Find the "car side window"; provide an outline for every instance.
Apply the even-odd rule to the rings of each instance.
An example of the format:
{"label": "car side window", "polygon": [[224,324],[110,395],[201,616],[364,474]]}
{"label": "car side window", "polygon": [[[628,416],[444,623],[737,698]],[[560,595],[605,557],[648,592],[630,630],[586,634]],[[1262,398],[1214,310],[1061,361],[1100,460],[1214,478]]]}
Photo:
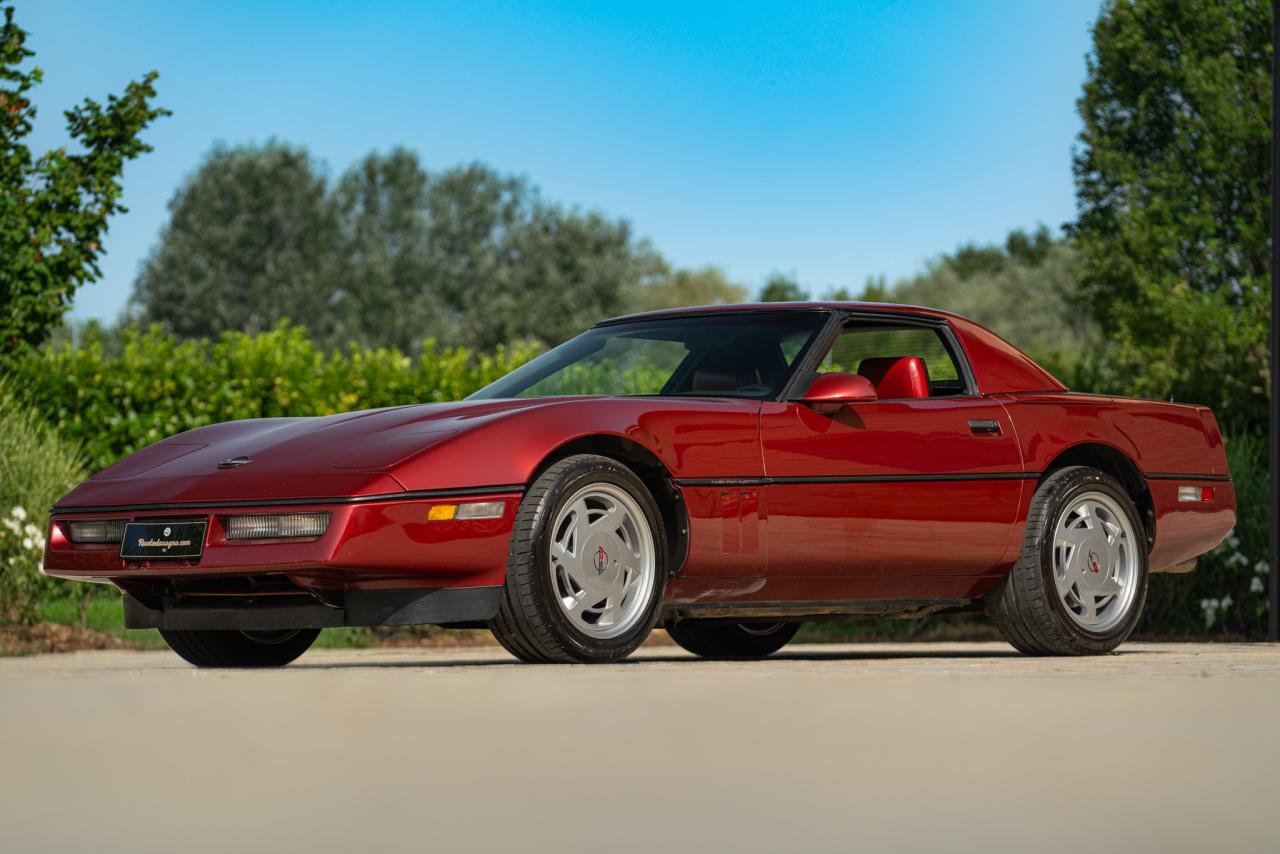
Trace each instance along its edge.
{"label": "car side window", "polygon": [[881,399],[894,399],[951,396],[965,393],[965,385],[959,366],[948,343],[939,330],[929,327],[858,323],[847,326],[839,335],[818,367],[820,373],[836,371],[863,375],[870,379]]}

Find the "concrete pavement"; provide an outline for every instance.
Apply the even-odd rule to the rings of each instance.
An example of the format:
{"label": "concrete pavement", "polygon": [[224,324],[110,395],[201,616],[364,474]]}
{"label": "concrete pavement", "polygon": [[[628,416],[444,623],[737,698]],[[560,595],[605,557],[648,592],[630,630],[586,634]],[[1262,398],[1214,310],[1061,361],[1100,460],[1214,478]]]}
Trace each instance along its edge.
{"label": "concrete pavement", "polygon": [[674,649],[648,648],[627,664],[596,666],[519,666],[498,648],[313,651],[283,671],[196,671],[168,653],[111,651],[0,660],[0,851],[762,851],[1280,851],[1280,646],[1127,644],[1118,655],[1088,659],[1024,659],[1002,644],[851,645],[795,646],[764,662],[702,663]]}

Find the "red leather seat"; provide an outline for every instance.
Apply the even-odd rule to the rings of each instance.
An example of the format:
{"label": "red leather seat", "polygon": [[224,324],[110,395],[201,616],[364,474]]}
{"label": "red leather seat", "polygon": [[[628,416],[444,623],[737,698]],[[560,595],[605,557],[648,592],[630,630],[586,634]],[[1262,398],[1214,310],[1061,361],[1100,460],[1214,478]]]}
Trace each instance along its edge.
{"label": "red leather seat", "polygon": [[879,399],[891,399],[928,398],[930,395],[928,373],[924,361],[918,357],[880,357],[864,359],[859,365],[857,373],[871,381],[875,388]]}

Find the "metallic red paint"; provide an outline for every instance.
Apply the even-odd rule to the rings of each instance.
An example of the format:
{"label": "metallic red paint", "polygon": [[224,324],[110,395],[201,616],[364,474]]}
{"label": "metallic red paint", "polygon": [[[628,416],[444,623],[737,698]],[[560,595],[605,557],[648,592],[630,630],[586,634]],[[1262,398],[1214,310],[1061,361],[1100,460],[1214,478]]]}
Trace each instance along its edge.
{"label": "metallic red paint", "polygon": [[863,401],[876,400],[877,390],[871,380],[864,376],[839,372],[830,372],[818,375],[805,391],[804,398],[805,402],[811,404],[844,404]]}
{"label": "metallic red paint", "polygon": [[[588,397],[464,401],[358,412],[313,419],[280,418],[226,423],[201,428],[152,445],[83,483],[56,505],[45,560],[46,572],[64,577],[109,579],[126,588],[161,580],[277,575],[305,588],[473,587],[502,584],[515,506],[540,467],[566,449],[613,449],[659,466],[683,499],[673,509],[676,526],[688,528],[688,553],[668,587],[668,604],[961,600],[981,596],[1009,570],[1020,548],[1030,498],[1041,475],[1058,462],[1102,447],[1132,465],[1135,481],[1149,496],[1154,528],[1150,564],[1156,569],[1183,562],[1217,545],[1234,524],[1235,507],[1218,425],[1207,408],[1073,393],[1005,341],[971,321],[931,309],[847,303],[692,308],[643,316],[741,311],[798,310],[898,316],[950,326],[973,376],[977,395],[946,398],[860,401],[841,406],[692,397]],[[176,518],[210,519],[205,555],[195,562],[122,562],[116,546],[74,546],[64,534],[70,518]],[[228,514],[323,509],[334,514],[326,534],[310,541],[227,543],[221,522]],[[507,513],[499,520],[427,522],[427,511],[434,502],[506,501]],[[1213,501],[1178,503],[1178,485],[1214,486]],[[250,463],[221,469],[218,462],[243,455]]]}

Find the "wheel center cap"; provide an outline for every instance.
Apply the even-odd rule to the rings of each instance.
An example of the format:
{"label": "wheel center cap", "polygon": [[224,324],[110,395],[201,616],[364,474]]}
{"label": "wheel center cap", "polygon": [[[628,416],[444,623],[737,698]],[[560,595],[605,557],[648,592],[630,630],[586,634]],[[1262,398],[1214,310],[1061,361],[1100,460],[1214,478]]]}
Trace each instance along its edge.
{"label": "wheel center cap", "polygon": [[1087,543],[1081,557],[1079,583],[1086,589],[1098,589],[1105,585],[1113,569],[1109,564],[1109,560],[1104,546],[1099,543]]}
{"label": "wheel center cap", "polygon": [[619,561],[622,551],[618,541],[607,533],[600,533],[587,539],[581,559],[584,571],[594,577],[599,584],[611,584],[617,578],[619,570]]}

